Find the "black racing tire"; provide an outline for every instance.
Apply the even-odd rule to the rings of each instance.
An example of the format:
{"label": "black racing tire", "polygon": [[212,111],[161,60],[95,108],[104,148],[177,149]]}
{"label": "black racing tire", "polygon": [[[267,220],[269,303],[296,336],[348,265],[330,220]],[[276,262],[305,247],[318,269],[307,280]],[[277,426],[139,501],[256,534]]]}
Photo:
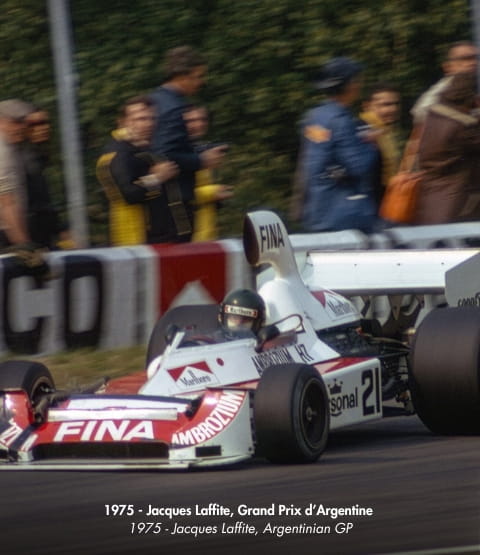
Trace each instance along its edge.
{"label": "black racing tire", "polygon": [[38,362],[19,360],[13,360],[0,363],[0,391],[4,390],[21,389],[25,391],[34,406],[44,395],[56,389],[53,378],[47,367]]}
{"label": "black racing tire", "polygon": [[218,305],[210,304],[212,305],[188,305],[176,307],[166,312],[156,323],[152,331],[148,344],[146,358],[146,368],[150,362],[162,354],[167,344],[165,336],[169,326],[175,325],[181,328],[193,327],[200,333],[207,333],[214,330],[218,324]]}
{"label": "black racing tire", "polygon": [[328,395],[322,377],[312,366],[292,363],[270,366],[262,375],[254,395],[254,413],[255,435],[258,454],[275,463],[310,463],[317,460],[326,447],[329,431],[329,410]]}
{"label": "black racing tire", "polygon": [[437,308],[429,313],[421,323],[415,335],[411,353],[410,384],[414,406],[422,422],[434,433],[450,435],[456,434],[467,435],[480,434],[480,309],[474,307]]}

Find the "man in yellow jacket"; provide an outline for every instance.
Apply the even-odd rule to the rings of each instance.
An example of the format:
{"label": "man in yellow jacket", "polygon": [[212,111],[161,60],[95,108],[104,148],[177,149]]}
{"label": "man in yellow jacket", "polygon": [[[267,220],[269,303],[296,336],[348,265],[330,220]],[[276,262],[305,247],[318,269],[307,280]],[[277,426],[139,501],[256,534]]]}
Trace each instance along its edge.
{"label": "man in yellow jacket", "polygon": [[[229,198],[233,195],[232,187],[214,183],[214,177],[211,169],[205,168],[197,171],[195,177],[195,199],[196,209],[194,217],[194,229],[192,241],[211,241],[218,238],[217,212],[218,208],[218,203]],[[189,106],[184,113],[184,118],[188,133],[192,141],[198,143],[206,134],[208,130],[208,113],[206,108],[201,106]],[[201,144],[197,148],[202,149]],[[225,145],[225,151],[229,146]]]}
{"label": "man in yellow jacket", "polygon": [[177,165],[173,162],[156,160],[150,151],[150,142],[155,121],[153,105],[149,97],[135,97],[126,102],[122,109],[119,128],[112,133],[112,138],[97,163],[97,176],[104,189],[109,202],[110,242],[114,247],[147,243],[176,242],[177,229],[170,210],[168,196],[165,189],[166,185],[178,172]]}
{"label": "man in yellow jacket", "polygon": [[360,118],[375,132],[375,142],[378,148],[380,156],[380,166],[376,193],[377,201],[379,202],[391,177],[397,173],[400,160],[401,153],[395,127],[399,117],[400,105],[400,95],[396,87],[388,83],[378,83],[371,88],[368,98],[363,102],[364,111],[360,114]]}

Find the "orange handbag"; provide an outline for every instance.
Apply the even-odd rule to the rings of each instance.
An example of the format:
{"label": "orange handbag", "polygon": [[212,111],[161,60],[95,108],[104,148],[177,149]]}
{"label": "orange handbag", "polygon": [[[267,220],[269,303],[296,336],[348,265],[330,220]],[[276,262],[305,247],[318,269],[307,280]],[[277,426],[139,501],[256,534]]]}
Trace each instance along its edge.
{"label": "orange handbag", "polygon": [[399,171],[390,179],[380,205],[379,214],[382,218],[391,222],[403,224],[413,223],[415,216],[418,193],[421,183],[423,172],[413,170],[416,163],[421,130],[414,128],[405,148]]}
{"label": "orange handbag", "polygon": [[405,171],[398,173],[391,178],[388,185],[381,203],[379,213],[382,218],[389,221],[397,223],[412,223],[414,219],[416,210],[418,192],[422,177],[422,172],[411,172]]}

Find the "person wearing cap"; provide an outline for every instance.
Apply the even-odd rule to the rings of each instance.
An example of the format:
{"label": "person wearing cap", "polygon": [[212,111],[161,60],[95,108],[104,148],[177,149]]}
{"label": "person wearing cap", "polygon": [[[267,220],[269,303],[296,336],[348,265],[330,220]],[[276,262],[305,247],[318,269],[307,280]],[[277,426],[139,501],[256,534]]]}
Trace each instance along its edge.
{"label": "person wearing cap", "polygon": [[303,225],[308,232],[337,231],[347,229],[358,229],[367,233],[375,231],[379,223],[376,216],[377,208],[374,197],[374,180],[373,175],[378,162],[378,151],[370,136],[360,130],[361,122],[355,117],[350,107],[360,96],[362,66],[355,61],[344,57],[331,59],[322,67],[316,86],[326,94],[327,100],[307,113],[302,124],[302,143],[300,151],[299,169],[303,191]]}
{"label": "person wearing cap", "polygon": [[18,244],[23,244],[31,241],[27,230],[26,207],[27,203],[26,184],[26,178],[20,154],[19,146],[24,139],[25,129],[24,118],[33,110],[30,105],[18,99],[8,99],[0,102],[0,236],[0,246],[5,247]]}

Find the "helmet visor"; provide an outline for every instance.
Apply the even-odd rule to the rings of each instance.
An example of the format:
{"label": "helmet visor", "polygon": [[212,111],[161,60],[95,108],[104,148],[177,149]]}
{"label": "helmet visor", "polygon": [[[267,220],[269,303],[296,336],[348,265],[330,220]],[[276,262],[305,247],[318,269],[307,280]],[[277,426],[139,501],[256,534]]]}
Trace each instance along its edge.
{"label": "helmet visor", "polygon": [[258,316],[258,311],[254,309],[230,305],[224,305],[224,325],[231,330],[251,330]]}

